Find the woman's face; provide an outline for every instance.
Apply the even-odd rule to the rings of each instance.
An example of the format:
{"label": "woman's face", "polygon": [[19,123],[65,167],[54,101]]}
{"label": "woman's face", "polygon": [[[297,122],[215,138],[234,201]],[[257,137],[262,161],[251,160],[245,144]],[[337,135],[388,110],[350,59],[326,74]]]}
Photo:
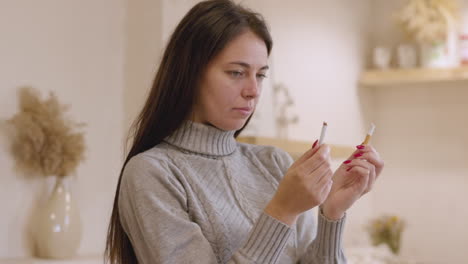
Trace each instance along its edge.
{"label": "woman's face", "polygon": [[262,82],[265,77],[267,70],[268,55],[266,46],[263,40],[258,37],[251,31],[246,31],[232,40],[207,66],[206,70],[202,76],[192,115],[192,121],[211,125],[223,130],[237,130],[243,127],[245,123],[254,110],[261,94]]}

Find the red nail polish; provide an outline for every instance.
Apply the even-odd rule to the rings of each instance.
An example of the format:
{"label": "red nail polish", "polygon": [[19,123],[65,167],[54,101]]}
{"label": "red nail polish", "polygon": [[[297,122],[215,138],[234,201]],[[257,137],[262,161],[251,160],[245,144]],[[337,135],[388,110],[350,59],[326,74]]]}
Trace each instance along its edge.
{"label": "red nail polish", "polygon": [[312,148],[315,148],[316,144],[317,146],[318,140],[316,140],[313,145]]}
{"label": "red nail polish", "polygon": [[355,147],[360,150],[361,150],[365,148],[365,146],[363,145],[359,145]]}
{"label": "red nail polish", "polygon": [[356,158],[361,157],[363,154],[362,153],[358,153],[353,156]]}
{"label": "red nail polish", "polygon": [[346,170],[347,171],[349,171],[353,168],[351,167]]}
{"label": "red nail polish", "polygon": [[347,164],[351,163],[351,160],[347,160],[342,163]]}

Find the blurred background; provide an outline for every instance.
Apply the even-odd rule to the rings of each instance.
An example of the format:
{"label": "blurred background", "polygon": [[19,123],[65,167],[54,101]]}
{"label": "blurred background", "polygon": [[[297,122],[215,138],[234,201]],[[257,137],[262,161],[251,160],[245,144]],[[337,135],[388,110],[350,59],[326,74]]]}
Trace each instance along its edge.
{"label": "blurred background", "polygon": [[[270,63],[271,70],[258,108],[245,136],[271,138],[312,143],[319,135],[323,120],[328,122],[327,143],[352,147],[361,143],[372,121],[377,126],[372,142],[386,162],[386,167],[372,193],[367,194],[349,211],[344,241],[349,252],[371,252],[372,245],[367,227],[371,220],[386,215],[393,215],[405,222],[401,240],[400,258],[417,263],[468,263],[468,205],[468,101],[468,69],[463,65],[468,47],[468,0],[458,1],[458,14],[453,17],[454,27],[444,23],[446,30],[443,40],[422,42],[398,23],[397,13],[414,1],[356,0],[352,1],[336,0],[323,1],[303,0],[244,0],[243,4],[261,13],[269,23],[274,42]],[[185,13],[198,1],[192,0],[42,0],[0,0],[0,120],[10,119],[18,110],[17,92],[21,86],[30,86],[46,94],[52,90],[62,102],[71,105],[70,116],[85,123],[86,159],[71,178],[73,196],[78,205],[82,223],[82,238],[77,255],[91,258],[102,254],[118,176],[124,157],[124,143],[129,127],[142,105],[153,80],[163,49],[173,29]],[[29,233],[32,210],[38,197],[52,188],[53,178],[28,177],[17,173],[10,151],[11,139],[1,132],[0,141],[0,260],[26,259],[33,255]],[[286,114],[293,122],[278,122],[278,117],[285,95],[275,92],[279,84],[287,91]],[[337,165],[346,158],[336,157]],[[414,26],[422,21],[413,21],[408,24]]]}

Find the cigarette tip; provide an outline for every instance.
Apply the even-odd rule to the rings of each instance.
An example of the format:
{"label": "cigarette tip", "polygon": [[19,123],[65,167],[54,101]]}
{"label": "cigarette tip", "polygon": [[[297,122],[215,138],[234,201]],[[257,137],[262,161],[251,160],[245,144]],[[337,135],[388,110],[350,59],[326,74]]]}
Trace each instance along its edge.
{"label": "cigarette tip", "polygon": [[374,123],[371,123],[371,127],[368,134],[370,135],[374,135],[373,134],[376,127]]}
{"label": "cigarette tip", "polygon": [[328,125],[327,122],[323,122],[323,126],[327,126]]}

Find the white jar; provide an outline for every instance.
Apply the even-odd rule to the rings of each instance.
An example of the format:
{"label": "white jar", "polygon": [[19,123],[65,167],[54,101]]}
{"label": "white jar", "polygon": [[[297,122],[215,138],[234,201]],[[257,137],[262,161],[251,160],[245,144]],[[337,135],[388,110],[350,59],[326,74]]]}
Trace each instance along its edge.
{"label": "white jar", "polygon": [[399,44],[397,48],[397,52],[398,64],[399,68],[407,69],[410,68],[415,68],[417,65],[417,54],[416,50],[414,46],[410,44]]}
{"label": "white jar", "polygon": [[468,65],[468,1],[464,1],[461,12],[462,16],[461,23],[459,38],[459,42],[460,60],[461,64],[466,65]]}
{"label": "white jar", "polygon": [[373,53],[372,60],[373,58],[373,66],[378,69],[383,70],[389,68],[391,59],[392,52],[390,48],[385,46],[378,46],[374,48]]}

